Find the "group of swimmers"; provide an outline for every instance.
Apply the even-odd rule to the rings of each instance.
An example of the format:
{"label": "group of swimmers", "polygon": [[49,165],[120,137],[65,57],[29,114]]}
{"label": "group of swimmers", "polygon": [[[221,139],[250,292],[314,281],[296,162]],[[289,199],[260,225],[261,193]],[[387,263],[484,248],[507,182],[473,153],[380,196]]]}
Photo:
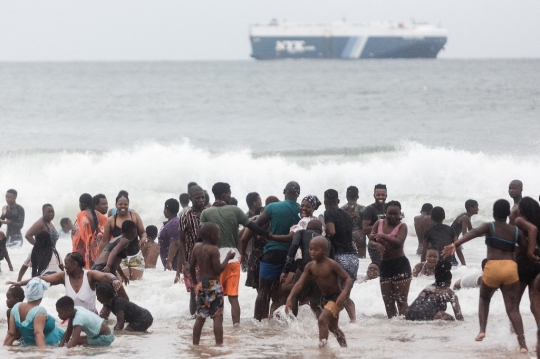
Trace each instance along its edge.
{"label": "group of swimmers", "polygon": [[[94,198],[87,194],[81,196],[79,213],[72,229],[73,251],[66,258],[66,272],[48,273],[44,261],[31,253],[32,276],[51,284],[65,284],[67,295],[77,304],[78,290],[67,291],[74,272],[68,273],[67,263],[77,262],[78,273],[99,288],[103,286],[109,289],[108,296],[97,296],[104,305],[100,315],[106,319],[112,310],[117,316],[117,329],[122,329],[124,317],[114,310],[115,301],[124,309],[130,302],[117,274],[125,284],[142,277],[146,262],[156,261],[158,251],[165,269],[176,270],[175,283],[183,282],[190,295],[189,312],[196,318],[193,333],[193,344],[198,345],[205,318],[213,318],[216,344],[222,344],[224,297],[228,296],[233,324],[240,324],[239,282],[241,269],[247,271],[246,285],[257,289],[254,317],[259,320],[271,317],[279,306],[284,305],[287,313],[297,314],[299,305],[308,304],[318,319],[320,347],[326,346],[329,332],[333,333],[342,347],[347,345],[344,333],[338,327],[339,312],[345,309],[351,321],[356,321],[355,303],[350,297],[351,290],[358,277],[359,258],[369,257],[371,261],[365,279],[380,278],[380,288],[387,316],[404,315],[407,320],[454,320],[446,311],[446,302],[452,305],[456,319],[463,320],[457,297],[451,288],[451,267],[457,264],[454,252],[464,266],[465,261],[460,244],[485,234],[488,254],[480,285],[480,332],[476,339],[484,339],[490,299],[496,289],[501,289],[511,323],[522,352],[527,352],[518,302],[528,286],[533,316],[540,325],[540,259],[537,247],[540,223],[540,207],[534,199],[522,196],[522,182],[511,181],[509,192],[514,201],[513,208],[505,199],[495,202],[493,210],[494,221],[473,229],[470,218],[478,212],[478,203],[470,199],[465,204],[466,211],[449,226],[443,224],[445,213],[443,208],[425,204],[415,223],[421,262],[412,269],[403,249],[409,228],[402,221],[401,204],[397,201],[387,201],[386,185],[379,184],[374,187],[375,202],[367,207],[358,204],[358,188],[352,186],[347,189],[347,204],[340,207],[338,192],[332,188],[324,192],[324,214],[318,217],[312,214],[322,204],[315,195],[305,196],[299,204],[300,185],[292,180],[283,189],[284,201],[270,195],[263,206],[259,193],[251,192],[246,199],[249,211],[244,214],[234,203],[229,185],[220,181],[211,187],[215,200],[211,205],[207,192],[195,183],[188,184],[188,193],[180,196],[182,211],[176,198],[165,201],[164,212],[167,221],[157,235],[159,243],[154,243],[156,232],[150,236],[151,227],[144,228],[140,216],[130,208],[127,192],[121,191],[116,199],[116,208],[108,210],[105,196]],[[434,276],[435,282],[423,290],[412,304],[408,306],[408,294],[412,276]],[[51,261],[56,253],[47,223],[45,205],[42,220],[47,228],[35,235],[35,245],[44,240],[53,249],[45,255]],[[64,319],[74,320],[74,309],[66,298],[58,306]],[[149,312],[140,308],[137,314],[145,324],[130,329],[147,329],[152,320]],[[79,337],[64,342],[72,344],[91,343]],[[153,251],[143,251],[153,242]],[[463,277],[458,286],[466,285]],[[106,329],[98,335],[109,335]]]}

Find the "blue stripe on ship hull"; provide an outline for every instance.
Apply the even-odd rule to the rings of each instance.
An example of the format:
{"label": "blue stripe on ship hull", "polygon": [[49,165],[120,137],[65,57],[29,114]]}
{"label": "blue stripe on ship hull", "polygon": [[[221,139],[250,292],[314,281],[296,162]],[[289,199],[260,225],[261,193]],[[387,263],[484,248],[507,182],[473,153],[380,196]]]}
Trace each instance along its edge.
{"label": "blue stripe on ship hull", "polygon": [[[252,57],[259,59],[304,58],[349,58],[359,56],[353,53],[356,47],[363,38],[356,37],[256,37],[252,36],[251,40],[253,52]],[[435,58],[446,42],[446,37],[429,37],[413,39],[408,39],[401,37],[369,37],[359,58]]]}

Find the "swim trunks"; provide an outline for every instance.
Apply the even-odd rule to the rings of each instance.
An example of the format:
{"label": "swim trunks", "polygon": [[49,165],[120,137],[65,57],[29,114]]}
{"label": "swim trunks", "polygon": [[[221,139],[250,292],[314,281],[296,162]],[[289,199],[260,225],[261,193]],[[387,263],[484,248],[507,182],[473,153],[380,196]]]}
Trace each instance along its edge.
{"label": "swim trunks", "polygon": [[512,284],[519,281],[518,270],[517,263],[512,260],[488,260],[484,268],[482,276],[482,280],[484,284],[491,288],[498,288],[502,285],[507,285]]}
{"label": "swim trunks", "polygon": [[218,316],[223,314],[223,310],[224,306],[222,288],[219,280],[211,279],[213,280],[202,278],[195,288],[196,298],[196,312],[197,316],[205,318]]}
{"label": "swim trunks", "polygon": [[326,309],[330,311],[334,317],[338,317],[339,316],[339,312],[343,309],[342,307],[338,307],[336,303],[338,297],[339,297],[340,293],[333,293],[335,294],[327,295],[323,295],[321,302],[323,309]]}
{"label": "swim trunks", "polygon": [[411,279],[412,275],[411,267],[407,257],[403,256],[397,258],[382,260],[380,266],[380,283],[393,282],[399,282]]}
{"label": "swim trunks", "polygon": [[222,287],[223,295],[234,296],[238,296],[239,291],[239,287],[240,273],[241,267],[240,262],[234,262],[232,263],[228,263],[223,271],[220,276],[220,282]]}
{"label": "swim trunks", "polygon": [[345,253],[343,254],[335,254],[334,259],[347,273],[351,278],[354,285],[354,282],[357,278],[358,269],[359,265],[359,259],[357,255],[349,253]]}
{"label": "swim trunks", "polygon": [[115,338],[112,329],[108,335],[99,335],[95,337],[92,338],[88,337],[87,340],[89,345],[96,346],[108,346],[113,342]]}
{"label": "swim trunks", "polygon": [[129,268],[138,270],[144,272],[145,268],[145,263],[144,258],[141,251],[139,251],[136,255],[132,256],[128,256],[124,259],[122,260],[120,264],[120,268],[123,270]]}

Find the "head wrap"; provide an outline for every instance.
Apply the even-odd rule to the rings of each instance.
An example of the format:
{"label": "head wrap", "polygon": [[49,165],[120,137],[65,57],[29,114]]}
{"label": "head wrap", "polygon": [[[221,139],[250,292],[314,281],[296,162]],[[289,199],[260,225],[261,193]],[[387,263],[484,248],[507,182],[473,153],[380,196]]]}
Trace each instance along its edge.
{"label": "head wrap", "polygon": [[306,195],[308,196],[304,197],[302,201],[306,201],[310,202],[314,210],[317,210],[321,204],[321,203],[316,196],[312,195]]}
{"label": "head wrap", "polygon": [[49,288],[50,284],[37,277],[34,277],[29,281],[24,290],[26,299],[29,302],[37,300],[42,299],[44,295],[44,291]]}

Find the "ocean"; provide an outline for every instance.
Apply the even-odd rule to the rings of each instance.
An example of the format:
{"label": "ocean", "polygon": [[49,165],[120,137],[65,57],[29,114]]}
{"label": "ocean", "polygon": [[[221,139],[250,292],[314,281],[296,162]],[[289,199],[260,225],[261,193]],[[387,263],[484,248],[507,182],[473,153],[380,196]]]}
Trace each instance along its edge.
{"label": "ocean", "polygon": [[[388,200],[400,200],[410,232],[404,248],[413,266],[418,260],[413,221],[425,201],[445,208],[448,223],[464,210],[465,199],[477,199],[481,211],[473,219],[473,225],[490,220],[493,201],[508,197],[508,183],[515,178],[524,181],[524,194],[537,199],[540,192],[540,158],[540,60],[441,60],[290,61],[51,63],[0,63],[0,192],[14,187],[19,193],[18,201],[26,210],[25,232],[41,215],[41,206],[49,201],[56,208],[55,227],[62,217],[76,218],[80,193],[105,193],[111,207],[120,188],[130,192],[131,205],[140,215],[145,225],[161,226],[164,201],[186,191],[188,182],[195,181],[208,191],[216,181],[229,182],[240,207],[246,211],[245,196],[251,191],[281,197],[284,185],[291,180],[300,182],[302,196],[313,193],[321,198],[327,188],[335,188],[345,204],[345,189],[352,184],[360,188],[360,204],[372,204],[373,185],[384,182],[388,187]],[[255,291],[241,286],[242,327],[233,329],[227,302],[224,324],[225,346],[215,348],[210,322],[205,325],[200,348],[190,346],[193,321],[189,318],[188,295],[183,286],[173,285],[174,273],[148,269],[141,281],[131,283],[126,289],[135,302],[150,310],[156,319],[149,335],[120,335],[109,349],[78,348],[68,351],[71,357],[126,355],[133,357],[162,356],[252,358],[289,357],[381,358],[410,357],[517,358],[517,341],[510,332],[502,298],[498,292],[492,301],[486,339],[480,344],[473,340],[478,331],[478,291],[473,289],[458,292],[466,322],[452,323],[408,323],[400,318],[387,321],[377,280],[355,285],[352,295],[357,307],[358,323],[350,325],[342,314],[340,322],[350,347],[343,350],[332,337],[329,348],[319,351],[316,319],[303,307],[298,321],[276,320],[260,323],[252,320]],[[454,279],[478,270],[486,252],[482,238],[466,243],[464,253],[468,265],[453,270]],[[3,262],[0,280],[13,280],[31,246],[27,244],[9,251],[16,272],[9,272]],[[536,328],[525,293],[521,306],[529,348],[536,344]],[[64,288],[51,288],[42,302],[55,317],[54,303]],[[430,280],[414,278],[409,295],[409,304]],[[0,349],[20,357],[35,357],[35,351],[24,348]],[[58,244],[62,256],[72,250],[69,238]],[[47,349],[46,355],[68,357],[67,349]],[[368,259],[360,261],[360,274],[366,271]],[[0,323],[0,332],[6,332],[5,320]],[[0,287],[0,297],[8,289]]]}

